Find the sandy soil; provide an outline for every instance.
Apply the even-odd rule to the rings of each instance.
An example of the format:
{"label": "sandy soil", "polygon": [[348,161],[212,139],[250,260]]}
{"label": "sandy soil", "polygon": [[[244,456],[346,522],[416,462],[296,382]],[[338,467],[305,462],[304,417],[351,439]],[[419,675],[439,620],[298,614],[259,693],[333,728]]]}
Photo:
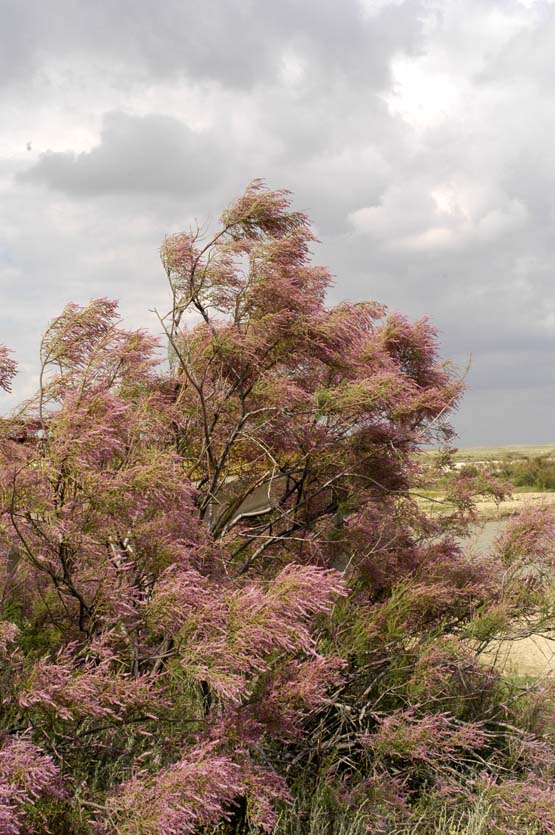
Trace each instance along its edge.
{"label": "sandy soil", "polygon": [[476,508],[480,517],[493,519],[507,517],[518,513],[524,506],[529,504],[536,505],[555,505],[555,492],[524,492],[514,494],[508,499],[498,504],[489,498],[476,501]]}
{"label": "sandy soil", "polygon": [[508,674],[539,676],[551,674],[555,671],[555,640],[551,640],[541,636],[532,636],[532,637],[519,640],[500,642],[489,650],[486,657],[493,659],[497,668]]}
{"label": "sandy soil", "polygon": [[[475,505],[479,518],[483,520],[492,519],[500,519],[516,515],[527,505],[555,505],[555,492],[524,492],[515,493],[509,498],[497,504],[490,496],[475,500]],[[418,503],[431,513],[441,513],[449,510],[449,505],[441,505],[442,497],[439,495],[428,498],[422,495],[417,497]]]}

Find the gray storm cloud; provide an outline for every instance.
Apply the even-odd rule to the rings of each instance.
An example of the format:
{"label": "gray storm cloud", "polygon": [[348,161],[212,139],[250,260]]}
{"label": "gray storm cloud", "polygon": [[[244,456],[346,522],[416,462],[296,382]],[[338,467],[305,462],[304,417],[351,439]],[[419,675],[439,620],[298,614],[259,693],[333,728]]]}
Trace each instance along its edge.
{"label": "gray storm cloud", "polygon": [[83,3],[78,0],[54,0],[47,4],[31,0],[3,0],[2,9],[5,22],[0,37],[4,57],[5,83],[20,80],[28,74],[40,74],[49,62],[87,57],[90,62],[105,61],[111,75],[121,83],[141,83],[153,78],[174,78],[185,73],[196,79],[215,80],[231,87],[252,87],[280,74],[283,50],[297,49],[303,52],[311,66],[326,77],[342,73],[372,86],[384,86],[389,76],[388,57],[397,49],[410,51],[418,47],[424,4],[411,1],[400,3],[376,3],[377,14],[369,15],[357,0],[346,0],[340,6],[333,0],[283,0],[279,3],[262,0],[168,0],[162,4],[154,0],[106,0],[102,3]]}
{"label": "gray storm cloud", "polygon": [[167,303],[157,251],[163,236],[197,221],[213,223],[223,206],[254,177],[264,177],[270,186],[291,188],[297,206],[309,212],[321,241],[314,259],[330,265],[337,279],[330,300],[375,298],[412,316],[429,315],[439,329],[443,352],[464,369],[472,354],[468,393],[456,422],[463,443],[553,442],[555,318],[554,268],[555,164],[552,149],[555,109],[551,88],[555,59],[555,6],[543,0],[421,0],[352,0],[339,4],[326,0],[263,2],[109,0],[98,4],[67,0],[0,0],[0,116],[5,149],[0,158],[0,340],[13,346],[22,365],[16,395],[29,394],[35,384],[37,343],[47,321],[69,300],[83,302],[97,294],[119,298],[128,323],[156,328],[150,309]]}
{"label": "gray storm cloud", "polygon": [[78,153],[71,151],[58,152],[48,151],[42,154],[35,165],[21,172],[16,178],[17,182],[43,184],[70,196],[83,197],[111,194],[156,193],[180,196],[203,191],[220,176],[224,165],[224,156],[212,137],[194,133],[183,123],[171,116],[163,114],[151,114],[137,116],[115,111],[105,114],[99,144],[89,151]]}

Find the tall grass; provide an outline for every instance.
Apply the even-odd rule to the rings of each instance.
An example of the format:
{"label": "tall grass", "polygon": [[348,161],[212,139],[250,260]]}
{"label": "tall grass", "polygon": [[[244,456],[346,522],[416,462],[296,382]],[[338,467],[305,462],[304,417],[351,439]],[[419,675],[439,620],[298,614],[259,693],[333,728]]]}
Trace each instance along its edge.
{"label": "tall grass", "polygon": [[[374,827],[369,822],[368,810],[362,807],[357,810],[336,812],[330,816],[330,810],[317,795],[311,803],[308,810],[304,803],[296,803],[281,815],[274,835],[505,835],[495,824],[493,811],[487,802],[478,800],[473,808],[459,811],[455,813],[451,810],[434,808],[405,824]],[[542,830],[533,825],[527,827],[525,824],[521,830],[522,835],[539,835]]]}
{"label": "tall grass", "polygon": [[[432,821],[428,815],[422,815],[420,819],[410,824],[390,830],[390,835],[492,835],[496,830],[491,828],[491,817],[489,807],[479,801],[474,808],[463,813],[454,814],[443,809]],[[528,835],[524,831],[522,835]]]}
{"label": "tall grass", "polygon": [[369,835],[368,818],[363,808],[350,811],[338,811],[332,814],[326,806],[316,800],[307,811],[305,804],[296,803],[280,816],[274,835],[332,835]]}

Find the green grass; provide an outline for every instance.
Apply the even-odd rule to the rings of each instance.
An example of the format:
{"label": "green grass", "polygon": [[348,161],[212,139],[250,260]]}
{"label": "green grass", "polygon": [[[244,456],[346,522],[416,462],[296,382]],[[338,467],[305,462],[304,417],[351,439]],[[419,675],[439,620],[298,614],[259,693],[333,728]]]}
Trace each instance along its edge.
{"label": "green grass", "polygon": [[366,816],[361,812],[354,811],[351,815],[339,814],[331,820],[328,812],[316,806],[312,810],[308,819],[296,809],[292,809],[283,815],[278,822],[274,835],[328,835],[328,833],[335,835],[368,835],[369,831]]}
{"label": "green grass", "polygon": [[[310,816],[303,815],[294,807],[281,816],[274,835],[366,835],[377,830],[384,835],[495,835],[502,835],[502,831],[495,825],[491,807],[478,799],[474,808],[456,813],[435,809],[433,817],[425,813],[411,823],[375,830],[368,822],[363,809],[346,814],[339,814],[331,821],[329,815],[317,803],[312,806]],[[522,835],[539,835],[540,831],[536,826],[523,824],[521,831]]]}

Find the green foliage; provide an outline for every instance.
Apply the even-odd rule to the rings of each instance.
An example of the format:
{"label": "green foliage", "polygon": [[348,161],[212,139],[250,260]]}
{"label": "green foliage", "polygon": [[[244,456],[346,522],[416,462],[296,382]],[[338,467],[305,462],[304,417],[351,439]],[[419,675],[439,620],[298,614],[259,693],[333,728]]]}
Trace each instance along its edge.
{"label": "green foliage", "polygon": [[510,484],[515,488],[544,492],[555,490],[555,463],[554,450],[550,447],[538,454],[529,454],[526,447],[521,447],[522,451],[507,452],[503,449],[487,448],[470,451],[461,450],[447,458],[443,458],[427,454],[424,459],[438,466],[433,480],[435,485],[444,491],[452,482],[462,478],[480,478],[492,476]]}
{"label": "green foliage", "polygon": [[548,491],[555,490],[555,460],[537,457],[528,460],[515,462],[508,462],[502,465],[499,469],[500,475],[512,483],[517,487],[529,487],[539,491]]}

